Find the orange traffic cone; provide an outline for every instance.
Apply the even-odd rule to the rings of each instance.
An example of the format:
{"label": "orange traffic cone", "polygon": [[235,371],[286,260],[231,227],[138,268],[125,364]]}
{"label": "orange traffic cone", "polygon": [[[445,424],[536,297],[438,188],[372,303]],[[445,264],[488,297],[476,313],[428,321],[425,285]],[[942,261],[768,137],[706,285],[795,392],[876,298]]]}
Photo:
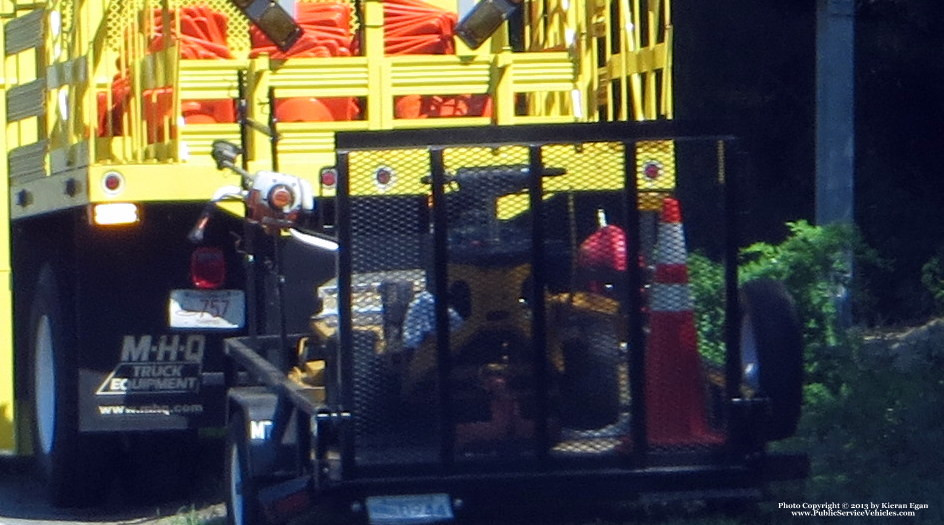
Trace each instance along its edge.
{"label": "orange traffic cone", "polygon": [[653,446],[708,445],[724,442],[723,435],[712,429],[708,423],[703,377],[698,349],[692,298],[689,285],[686,248],[679,204],[676,199],[668,197],[664,199],[655,252],[655,273],[650,295],[650,331],[648,336],[645,361],[646,393],[646,425],[649,444]]}

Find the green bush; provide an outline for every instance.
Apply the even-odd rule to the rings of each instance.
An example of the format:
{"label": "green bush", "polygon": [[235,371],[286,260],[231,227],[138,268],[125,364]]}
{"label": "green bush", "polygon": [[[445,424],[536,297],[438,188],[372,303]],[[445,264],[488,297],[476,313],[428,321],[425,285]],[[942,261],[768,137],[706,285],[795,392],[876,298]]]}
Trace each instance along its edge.
{"label": "green bush", "polygon": [[[852,317],[874,317],[870,310],[873,301],[863,275],[874,275],[888,269],[888,263],[880,259],[875,251],[866,245],[854,226],[838,224],[823,226],[814,226],[805,221],[787,223],[791,235],[779,245],[757,243],[742,249],[739,276],[741,282],[759,278],[769,278],[782,281],[795,300],[798,314],[804,327],[805,358],[808,383],[820,383],[835,391],[843,381],[835,374],[845,363],[845,350],[849,345],[847,329]],[[845,313],[838,310],[843,303],[848,309]]]}
{"label": "green bush", "polygon": [[[835,380],[823,376],[836,368],[833,356],[837,353],[826,349],[847,345],[839,306],[844,295],[849,294],[852,298],[851,311],[867,314],[872,302],[865,282],[851,268],[887,269],[888,264],[880,259],[862,240],[854,228],[846,225],[814,226],[805,221],[787,223],[790,236],[780,244],[756,243],[741,249],[738,273],[740,283],[755,279],[768,278],[782,281],[795,300],[798,314],[804,325],[804,338],[808,376],[812,382],[826,382],[835,387]],[[692,291],[698,308],[696,316],[702,355],[711,362],[723,360],[724,295],[721,265],[695,252],[689,258]]]}
{"label": "green bush", "polygon": [[934,303],[937,314],[944,314],[944,246],[937,250],[937,254],[922,266],[921,282],[931,295]]}
{"label": "green bush", "polygon": [[[852,290],[853,310],[863,316],[872,316],[867,283],[850,275],[850,261],[854,261],[855,273],[878,275],[889,272],[889,263],[880,260],[861,240],[854,228],[840,226],[814,227],[803,221],[788,224],[791,236],[779,245],[755,244],[742,250],[738,279],[773,278],[783,282],[794,297],[804,328],[806,375],[804,410],[797,437],[777,444],[778,448],[805,450],[810,455],[812,472],[802,497],[809,501],[916,503],[929,504],[931,508],[918,511],[918,523],[944,523],[944,498],[939,489],[940,472],[944,472],[944,376],[939,372],[944,366],[944,349],[935,342],[944,339],[944,322],[936,325],[936,335],[928,335],[924,344],[891,346],[881,340],[864,338],[860,330],[843,327],[836,301],[844,290]],[[703,353],[709,359],[722,355],[718,343],[723,327],[721,283],[721,266],[695,253],[689,258],[693,292],[700,307],[697,318]],[[944,304],[944,254],[926,264],[922,276],[928,289]]]}
{"label": "green bush", "polygon": [[713,365],[719,365],[724,362],[725,351],[724,338],[724,320],[725,308],[723,288],[724,267],[699,253],[692,253],[688,258],[688,266],[690,274],[690,285],[694,302],[696,306],[695,314],[699,341],[699,350],[703,358]]}
{"label": "green bush", "polygon": [[939,488],[940,474],[944,469],[944,426],[944,380],[939,372],[944,362],[944,350],[929,344],[924,351],[909,348],[891,349],[885,344],[851,337],[849,346],[836,350],[843,358],[843,365],[836,373],[842,384],[837,390],[815,382],[806,386],[806,404],[797,445],[802,444],[811,456],[812,475],[807,484],[808,497],[812,500],[841,498],[850,502],[928,503],[932,508],[918,512],[919,523],[944,523],[944,498]]}

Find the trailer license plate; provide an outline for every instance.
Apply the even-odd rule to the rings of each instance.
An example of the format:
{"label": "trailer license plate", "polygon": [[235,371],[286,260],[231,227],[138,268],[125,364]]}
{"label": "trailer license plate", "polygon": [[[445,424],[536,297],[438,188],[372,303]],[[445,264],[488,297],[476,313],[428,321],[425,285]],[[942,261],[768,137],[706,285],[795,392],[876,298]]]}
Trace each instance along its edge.
{"label": "trailer license plate", "polygon": [[233,329],[242,328],[245,324],[245,299],[243,290],[202,290],[180,289],[171,291],[169,303],[169,323],[172,328],[213,329]]}
{"label": "trailer license plate", "polygon": [[454,517],[449,496],[445,494],[421,494],[417,495],[405,495],[368,497],[366,501],[369,523],[373,525],[404,525],[438,523],[452,521]]}

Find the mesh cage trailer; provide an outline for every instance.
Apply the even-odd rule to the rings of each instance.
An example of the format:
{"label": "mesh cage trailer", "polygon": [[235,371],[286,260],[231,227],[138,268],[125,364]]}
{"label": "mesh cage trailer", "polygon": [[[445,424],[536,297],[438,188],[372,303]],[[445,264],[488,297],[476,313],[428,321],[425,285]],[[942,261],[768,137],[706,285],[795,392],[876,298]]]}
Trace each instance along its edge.
{"label": "mesh cage trailer", "polygon": [[[253,381],[230,390],[230,511],[276,522],[313,504],[344,509],[372,523],[432,523],[494,510],[573,509],[662,496],[692,499],[754,497],[771,480],[805,476],[805,456],[768,453],[767,442],[790,435],[796,426],[802,345],[789,298],[772,282],[739,287],[736,270],[736,181],[745,163],[733,136],[673,122],[471,128],[338,134],[335,222],[339,246],[336,277],[318,288],[321,307],[306,334],[228,339],[226,351]],[[657,139],[674,143],[676,179],[673,192],[656,185],[658,159],[640,163],[636,153]],[[688,271],[691,254],[717,262],[717,272]],[[359,189],[387,184],[387,193]]]}

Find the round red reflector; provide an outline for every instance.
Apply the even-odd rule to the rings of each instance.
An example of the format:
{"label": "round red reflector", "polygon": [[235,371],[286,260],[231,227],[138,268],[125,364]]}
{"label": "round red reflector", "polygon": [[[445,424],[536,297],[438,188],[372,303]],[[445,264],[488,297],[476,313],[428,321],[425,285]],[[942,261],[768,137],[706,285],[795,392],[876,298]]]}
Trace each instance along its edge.
{"label": "round red reflector", "polygon": [[110,193],[116,193],[122,188],[123,184],[123,177],[119,174],[115,172],[110,172],[105,174],[102,181],[102,185],[105,190]]}
{"label": "round red reflector", "polygon": [[375,177],[378,184],[383,185],[388,185],[392,181],[393,173],[389,169],[381,168],[376,171]]}
{"label": "round red reflector", "polygon": [[333,187],[337,182],[337,173],[332,169],[322,171],[321,176],[321,184],[324,186]]}
{"label": "round red reflector", "polygon": [[661,175],[662,169],[658,162],[650,161],[645,164],[643,168],[643,173],[646,178],[653,180],[657,178]]}
{"label": "round red reflector", "polygon": [[291,207],[294,201],[294,196],[290,188],[285,185],[279,184],[271,188],[267,199],[271,207],[277,210],[284,210]]}

